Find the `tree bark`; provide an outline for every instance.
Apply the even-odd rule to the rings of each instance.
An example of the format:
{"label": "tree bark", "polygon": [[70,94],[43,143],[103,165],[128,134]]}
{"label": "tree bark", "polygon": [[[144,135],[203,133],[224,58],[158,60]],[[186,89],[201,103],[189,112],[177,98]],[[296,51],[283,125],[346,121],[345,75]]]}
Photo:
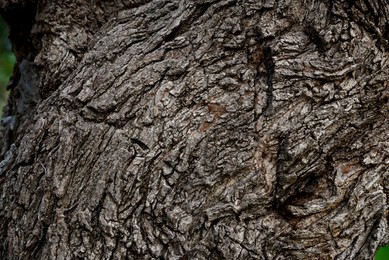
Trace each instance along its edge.
{"label": "tree bark", "polygon": [[388,65],[389,4],[385,1],[298,0],[224,1],[209,0],[97,1],[1,0],[2,14],[9,24],[17,62],[10,85],[11,94],[3,119],[0,164],[0,259],[367,259],[371,259],[379,246],[388,242],[388,174],[389,156]]}

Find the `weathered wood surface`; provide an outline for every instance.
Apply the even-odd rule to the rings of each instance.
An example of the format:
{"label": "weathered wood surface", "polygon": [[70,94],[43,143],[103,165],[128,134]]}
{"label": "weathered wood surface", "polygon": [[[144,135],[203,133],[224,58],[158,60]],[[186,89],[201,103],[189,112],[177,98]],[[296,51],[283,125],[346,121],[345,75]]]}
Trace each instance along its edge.
{"label": "weathered wood surface", "polygon": [[389,3],[385,1],[323,1],[319,0],[205,1],[184,0],[150,1],[18,1],[2,0],[0,4],[4,16],[11,25],[11,37],[19,61],[10,85],[11,96],[5,115],[1,137],[0,188],[0,259],[179,259],[370,259],[380,245],[388,241],[388,167],[389,163],[388,84],[388,35]]}

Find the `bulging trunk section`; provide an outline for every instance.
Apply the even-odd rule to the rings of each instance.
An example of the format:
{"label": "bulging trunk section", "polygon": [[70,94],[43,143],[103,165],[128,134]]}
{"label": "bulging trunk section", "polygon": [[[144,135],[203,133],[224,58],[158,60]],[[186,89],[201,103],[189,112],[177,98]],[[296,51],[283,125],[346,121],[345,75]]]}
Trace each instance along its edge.
{"label": "bulging trunk section", "polygon": [[[23,35],[29,42],[19,54],[7,116],[14,116],[16,121],[12,129],[4,125],[2,132],[4,141],[0,173],[0,256],[5,259],[131,259],[135,258],[150,259],[367,259],[373,256],[379,245],[387,242],[388,168],[389,161],[388,124],[388,60],[385,19],[388,7],[382,2],[298,1],[66,1],[56,4],[43,0],[32,3],[36,11]],[[5,16],[13,5],[26,5],[27,1],[3,1]],[[19,30],[11,24],[19,19],[13,17],[9,22],[15,35]],[[20,104],[32,104],[21,109]]]}

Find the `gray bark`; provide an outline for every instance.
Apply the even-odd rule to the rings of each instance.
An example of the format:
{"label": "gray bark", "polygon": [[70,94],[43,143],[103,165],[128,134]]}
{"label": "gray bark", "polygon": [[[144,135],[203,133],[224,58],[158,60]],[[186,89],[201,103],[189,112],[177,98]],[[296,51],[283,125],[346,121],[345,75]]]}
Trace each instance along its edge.
{"label": "gray bark", "polygon": [[0,259],[371,259],[379,246],[388,242],[388,166],[389,162],[388,85],[388,65],[389,3],[385,1],[298,0],[224,1],[208,0],[124,1],[34,1],[4,0],[0,3],[3,15],[11,26],[11,35],[18,62],[10,84],[11,94],[3,121],[0,162]]}

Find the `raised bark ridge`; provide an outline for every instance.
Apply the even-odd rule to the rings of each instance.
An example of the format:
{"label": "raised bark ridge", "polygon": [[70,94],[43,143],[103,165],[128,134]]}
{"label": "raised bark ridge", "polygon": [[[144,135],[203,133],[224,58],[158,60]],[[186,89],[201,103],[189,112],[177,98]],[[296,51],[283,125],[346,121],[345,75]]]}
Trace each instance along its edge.
{"label": "raised bark ridge", "polygon": [[381,13],[389,14],[387,5],[377,2],[358,1],[354,4],[337,1],[187,1],[106,2],[66,1],[61,5],[39,0],[35,21],[31,30],[32,56],[25,57],[38,75],[39,102],[27,118],[10,104],[9,116],[18,116],[20,122],[9,138],[0,168],[0,197],[1,257],[13,259],[133,258],[137,256],[145,258],[250,259],[366,259],[373,256],[379,244],[387,241],[388,169],[388,65],[386,16]]}

